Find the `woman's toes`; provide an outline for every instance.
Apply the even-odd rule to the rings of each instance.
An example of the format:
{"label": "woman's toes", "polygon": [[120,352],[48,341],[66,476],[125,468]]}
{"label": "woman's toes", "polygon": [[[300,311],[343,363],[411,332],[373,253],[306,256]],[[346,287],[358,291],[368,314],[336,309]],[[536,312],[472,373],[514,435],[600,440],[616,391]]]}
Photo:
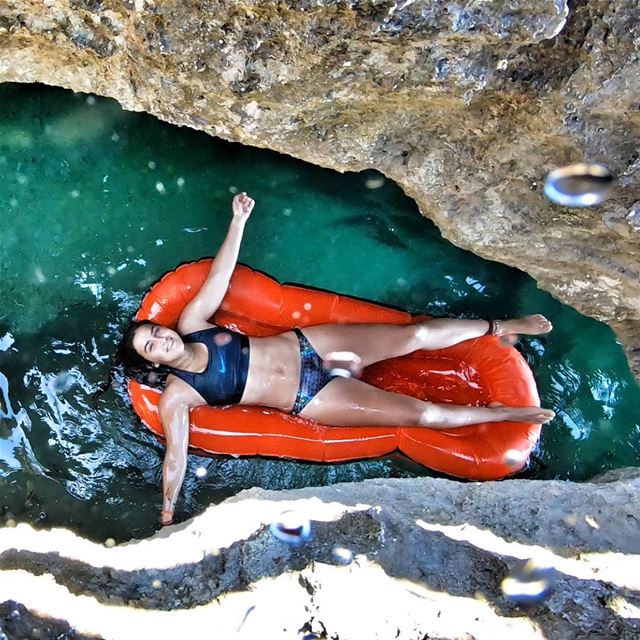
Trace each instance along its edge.
{"label": "woman's toes", "polygon": [[538,313],[536,317],[537,319],[540,327],[545,331],[549,331],[552,329],[552,325],[550,321],[544,316]]}
{"label": "woman's toes", "polygon": [[541,314],[534,314],[523,318],[523,319],[530,333],[535,335],[538,334],[542,334],[550,332],[553,328],[551,322]]}

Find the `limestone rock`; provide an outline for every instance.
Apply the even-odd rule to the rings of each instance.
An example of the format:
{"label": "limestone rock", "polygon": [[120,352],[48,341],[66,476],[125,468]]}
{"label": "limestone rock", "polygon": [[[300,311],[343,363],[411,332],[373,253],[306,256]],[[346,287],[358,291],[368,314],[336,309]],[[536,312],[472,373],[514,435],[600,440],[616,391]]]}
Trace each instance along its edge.
{"label": "limestone rock", "polygon": [[[310,637],[358,640],[431,638],[492,639],[508,636],[526,639],[637,638],[640,631],[640,470],[609,474],[606,482],[577,484],[568,482],[511,480],[485,483],[462,483],[439,479],[371,480],[356,484],[278,492],[249,490],[189,521],[163,530],[152,539],[114,546],[91,543],[63,530],[35,531],[27,525],[0,529],[0,625],[9,637],[126,639],[144,637],[168,639],[215,629],[217,638],[293,638]],[[517,576],[526,560],[536,560],[546,597],[535,598],[527,608],[504,596],[503,579]],[[311,537],[301,546],[289,546],[272,536],[268,525],[289,509],[311,522]]]}
{"label": "limestone rock", "polygon": [[[638,8],[636,0],[588,0],[570,5],[564,0],[497,2],[304,0],[300,2],[143,0],[5,0],[0,7],[0,81],[41,82],[117,98],[126,109],[148,111],[161,119],[249,145],[266,147],[339,171],[375,168],[399,183],[449,240],[478,254],[525,270],[560,300],[611,325],[626,348],[636,374],[640,373],[640,237],[634,208],[640,197],[637,143],[640,130],[638,103],[640,80]],[[619,177],[613,198],[598,208],[572,211],[548,203],[541,192],[545,175],[552,167],[583,159],[604,161]]]}

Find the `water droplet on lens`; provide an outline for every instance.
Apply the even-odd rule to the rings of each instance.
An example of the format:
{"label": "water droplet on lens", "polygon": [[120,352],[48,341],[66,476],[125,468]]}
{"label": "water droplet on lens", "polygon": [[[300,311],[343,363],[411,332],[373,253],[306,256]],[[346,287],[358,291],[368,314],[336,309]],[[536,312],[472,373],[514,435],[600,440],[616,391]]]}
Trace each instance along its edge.
{"label": "water droplet on lens", "polygon": [[526,458],[525,454],[521,451],[516,449],[510,449],[505,452],[503,460],[508,465],[514,467],[518,465],[522,465],[526,462]]}
{"label": "water droplet on lens", "polygon": [[46,282],[48,280],[47,279],[42,270],[40,266],[36,265],[34,267],[34,274],[37,281],[37,282],[42,284]]}
{"label": "water droplet on lens", "polygon": [[181,188],[185,185],[185,179],[182,177],[178,177],[176,181],[178,187]]}
{"label": "water droplet on lens", "polygon": [[371,176],[365,179],[365,184],[366,188],[371,189],[376,189],[380,188],[384,185],[385,181],[385,176]]}
{"label": "water droplet on lens", "polygon": [[513,346],[517,343],[518,339],[517,334],[505,334],[500,336],[499,337],[499,345],[505,347],[509,347]]}
{"label": "water droplet on lens", "polygon": [[152,583],[152,587],[155,589],[157,589],[161,588],[162,584],[162,583],[159,579],[155,579]]}
{"label": "water droplet on lens", "polygon": [[349,564],[353,559],[353,552],[347,548],[336,546],[333,550],[333,554],[336,559],[342,563]]}
{"label": "water droplet on lens", "polygon": [[208,473],[206,468],[202,466],[200,466],[196,468],[195,475],[199,478],[204,478],[207,474]]}
{"label": "water droplet on lens", "polygon": [[232,339],[231,335],[227,332],[219,332],[214,337],[214,342],[217,346],[222,347],[230,343]]}
{"label": "water droplet on lens", "polygon": [[284,511],[270,526],[270,531],[273,536],[279,540],[288,544],[295,545],[302,545],[309,537],[311,533],[311,524],[308,519],[293,511]]}
{"label": "water droplet on lens", "polygon": [[57,394],[67,392],[73,385],[74,381],[73,376],[70,375],[68,371],[62,371],[57,374],[53,381],[52,386],[53,391]]}
{"label": "water droplet on lens", "polygon": [[553,202],[560,205],[570,207],[587,207],[599,204],[606,198],[613,184],[614,177],[606,166],[598,164],[577,163],[553,170],[548,175],[545,182],[544,191],[545,195]]}
{"label": "water droplet on lens", "polygon": [[502,581],[501,588],[506,598],[520,605],[532,605],[540,602],[552,593],[555,579],[555,573],[552,566],[531,559],[522,565],[516,567],[509,576]]}
{"label": "water droplet on lens", "polygon": [[348,378],[349,377],[359,377],[362,371],[362,360],[357,354],[347,351],[337,351],[328,353],[323,361],[323,367],[330,375]]}
{"label": "water droplet on lens", "polygon": [[567,515],[563,517],[563,521],[567,526],[571,527],[575,527],[577,523],[577,518],[576,514],[567,514]]}
{"label": "water droplet on lens", "polygon": [[109,538],[105,540],[105,545],[107,548],[111,548],[115,546],[116,544],[115,540],[113,538]]}
{"label": "water droplet on lens", "polygon": [[166,190],[162,182],[158,181],[155,185],[156,190],[160,193],[163,194],[167,191]]}
{"label": "water droplet on lens", "polygon": [[156,163],[153,161],[148,161],[147,165],[149,169],[154,170],[156,167]]}
{"label": "water droplet on lens", "polygon": [[92,106],[96,104],[96,99],[94,96],[90,95],[89,97],[88,95],[85,101],[87,105]]}

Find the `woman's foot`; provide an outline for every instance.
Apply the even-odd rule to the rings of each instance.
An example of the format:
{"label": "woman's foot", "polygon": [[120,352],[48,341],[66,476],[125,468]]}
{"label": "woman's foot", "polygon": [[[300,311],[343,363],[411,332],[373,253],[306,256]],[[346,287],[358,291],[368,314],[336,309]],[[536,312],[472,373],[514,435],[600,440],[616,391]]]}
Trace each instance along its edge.
{"label": "woman's foot", "polygon": [[553,327],[551,323],[542,314],[533,314],[521,318],[506,320],[494,320],[494,335],[500,336],[509,334],[538,335],[549,333]]}
{"label": "woman's foot", "polygon": [[544,424],[555,418],[555,412],[551,410],[538,407],[510,407],[498,402],[491,402],[488,406],[497,412],[496,421],[509,421],[536,424]]}

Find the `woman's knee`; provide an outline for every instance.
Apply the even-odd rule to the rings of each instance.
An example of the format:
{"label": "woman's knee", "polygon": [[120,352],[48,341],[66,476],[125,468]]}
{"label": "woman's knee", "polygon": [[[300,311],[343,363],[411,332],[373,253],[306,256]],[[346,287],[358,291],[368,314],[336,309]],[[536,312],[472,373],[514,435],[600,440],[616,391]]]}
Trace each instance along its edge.
{"label": "woman's knee", "polygon": [[417,323],[398,327],[398,331],[400,332],[404,346],[402,350],[408,353],[421,349],[429,332],[424,322]]}
{"label": "woman's knee", "polygon": [[396,405],[396,409],[393,423],[403,426],[426,426],[433,418],[431,408],[431,404],[412,397],[406,396],[400,406]]}
{"label": "woman's knee", "polygon": [[443,422],[443,417],[442,412],[436,404],[429,402],[422,402],[421,404],[418,424],[422,426],[432,426],[441,425]]}

